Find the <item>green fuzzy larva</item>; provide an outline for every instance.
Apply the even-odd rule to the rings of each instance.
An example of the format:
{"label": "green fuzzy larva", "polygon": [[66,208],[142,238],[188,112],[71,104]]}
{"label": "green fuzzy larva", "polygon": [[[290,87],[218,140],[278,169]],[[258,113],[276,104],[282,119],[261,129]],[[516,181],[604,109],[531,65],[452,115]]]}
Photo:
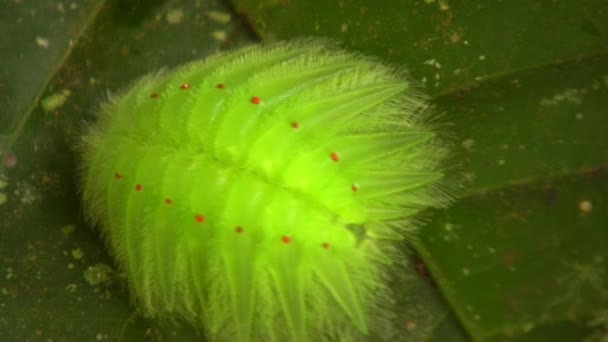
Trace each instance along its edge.
{"label": "green fuzzy larva", "polygon": [[427,123],[429,114],[426,98],[420,95],[402,70],[384,65],[375,59],[341,50],[326,40],[301,40],[293,42],[251,46],[185,65],[168,72],[146,76],[101,108],[96,124],[88,127],[81,144],[81,191],[87,214],[100,227],[118,264],[127,275],[132,296],[142,314],[161,319],[181,318],[202,329],[209,341],[352,341],[366,338],[391,313],[387,279],[398,255],[397,243],[407,237],[412,227],[412,216],[425,207],[445,205],[447,198],[439,185],[444,177],[439,166],[446,152]]}

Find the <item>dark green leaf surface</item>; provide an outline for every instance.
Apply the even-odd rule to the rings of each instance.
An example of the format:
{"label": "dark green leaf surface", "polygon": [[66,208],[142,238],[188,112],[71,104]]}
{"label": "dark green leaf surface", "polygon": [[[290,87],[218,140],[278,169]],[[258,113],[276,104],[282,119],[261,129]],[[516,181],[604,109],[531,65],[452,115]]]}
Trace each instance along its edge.
{"label": "dark green leaf surface", "polygon": [[334,1],[312,0],[234,0],[237,10],[253,24],[264,39],[282,39],[299,36],[318,35],[333,38],[371,54],[379,56],[400,65],[406,64],[415,78],[424,81],[430,94],[442,94],[455,88],[462,89],[487,78],[496,78],[519,71],[562,61],[606,53],[608,31],[607,6],[604,0],[560,1],[547,0],[487,1],[414,0],[399,1],[389,0],[348,0]]}
{"label": "dark green leaf surface", "polygon": [[[237,0],[237,10],[252,23],[264,39],[282,39],[310,35],[328,36],[367,53],[379,55],[396,64],[407,65],[413,76],[421,81],[451,125],[445,130],[454,132],[454,172],[461,173],[466,191],[451,209],[434,213],[429,225],[422,230],[415,246],[443,295],[469,335],[475,340],[598,341],[607,336],[608,273],[608,175],[608,21],[608,3],[602,0],[568,1],[449,1],[445,0],[397,1],[269,1]],[[426,338],[434,340],[455,340],[449,330],[438,327]]]}
{"label": "dark green leaf surface", "polygon": [[[29,116],[43,89],[67,57],[71,46],[97,13],[103,1],[97,0],[87,0],[69,4],[51,1],[43,1],[36,4],[24,4],[20,1],[2,0],[0,4],[0,129],[0,134],[6,134],[8,126],[17,131],[22,128],[23,118]],[[0,135],[0,143],[8,144],[7,140],[14,138],[17,134],[9,136]]]}

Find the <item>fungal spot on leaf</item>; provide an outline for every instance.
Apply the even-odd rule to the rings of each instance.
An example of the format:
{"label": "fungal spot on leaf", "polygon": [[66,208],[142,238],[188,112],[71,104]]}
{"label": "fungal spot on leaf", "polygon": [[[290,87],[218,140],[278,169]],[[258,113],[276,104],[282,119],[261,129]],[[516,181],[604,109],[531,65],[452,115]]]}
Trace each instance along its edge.
{"label": "fungal spot on leaf", "polygon": [[553,106],[558,105],[563,103],[577,105],[582,103],[582,95],[583,95],[581,91],[577,89],[570,88],[562,91],[558,93],[556,93],[551,97],[543,97],[540,101],[540,105],[545,106]]}
{"label": "fungal spot on leaf", "polygon": [[183,10],[181,9],[174,9],[167,13],[166,17],[167,23],[172,24],[179,24],[183,22],[184,18],[185,15]]}
{"label": "fungal spot on leaf", "polygon": [[137,192],[141,192],[143,190],[143,186],[141,184],[137,184],[135,188]]}
{"label": "fungal spot on leaf", "polygon": [[335,162],[341,161],[340,160],[340,155],[338,153],[334,152],[330,155],[331,159]]}
{"label": "fungal spot on leaf", "polygon": [[220,83],[215,86],[219,89],[224,89],[225,87],[225,85],[221,83]]}
{"label": "fungal spot on leaf", "polygon": [[417,323],[414,321],[408,321],[406,324],[406,328],[408,331],[412,331],[416,330],[417,326]]}
{"label": "fungal spot on leaf", "polygon": [[220,11],[212,10],[208,10],[210,11],[206,11],[206,16],[213,21],[221,24],[225,24],[229,23],[231,19],[231,14]]}
{"label": "fungal spot on leaf", "polygon": [[77,260],[81,260],[83,258],[84,254],[80,248],[76,248],[71,251],[72,257]]}
{"label": "fungal spot on leaf", "polygon": [[579,202],[579,209],[581,213],[586,214],[590,213],[592,211],[593,207],[593,205],[591,201],[587,200],[583,200]]}
{"label": "fungal spot on leaf", "polygon": [[158,93],[154,93],[149,96],[153,99],[155,99],[159,98],[159,94]]}
{"label": "fungal spot on leaf", "polygon": [[326,242],[322,244],[322,246],[324,249],[328,249],[330,248],[330,244]]}
{"label": "fungal spot on leaf", "polygon": [[115,180],[119,180],[122,179],[122,175],[120,173],[116,172],[114,176]]}
{"label": "fungal spot on leaf", "polygon": [[238,226],[235,228],[235,232],[238,234],[242,234],[244,230],[244,228],[240,226]]}
{"label": "fungal spot on leaf", "polygon": [[173,204],[173,200],[169,198],[167,198],[166,197],[165,202],[167,205],[171,205]]}
{"label": "fungal spot on leaf", "polygon": [[100,285],[101,284],[107,286],[111,285],[113,281],[114,276],[114,272],[112,268],[106,264],[98,263],[89,267],[84,273],[84,277],[87,282],[92,286]]}
{"label": "fungal spot on leaf", "polygon": [[42,109],[47,112],[51,112],[56,110],[63,106],[67,102],[68,98],[71,94],[71,92],[69,89],[65,89],[59,92],[48,96],[42,99],[40,102]]}
{"label": "fungal spot on leaf", "polygon": [[188,83],[183,83],[180,87],[180,89],[185,90],[187,90],[191,88],[191,85]]}
{"label": "fungal spot on leaf", "polygon": [[352,184],[351,188],[353,192],[357,192],[359,190],[359,186],[356,184]]}
{"label": "fungal spot on leaf", "polygon": [[292,241],[292,237],[287,235],[286,235],[282,237],[281,240],[284,244],[290,244]]}
{"label": "fungal spot on leaf", "polygon": [[226,42],[228,35],[226,31],[224,30],[216,30],[212,32],[211,31],[211,36],[216,40],[220,42]]}
{"label": "fungal spot on leaf", "polygon": [[204,216],[199,214],[195,216],[195,219],[197,223],[203,223],[205,221],[205,217]]}
{"label": "fungal spot on leaf", "polygon": [[294,129],[299,129],[300,126],[298,122],[295,121],[291,123],[291,127]]}
{"label": "fungal spot on leaf", "polygon": [[256,105],[261,103],[261,98],[256,96],[255,96],[251,98],[251,102],[254,104],[256,104]]}

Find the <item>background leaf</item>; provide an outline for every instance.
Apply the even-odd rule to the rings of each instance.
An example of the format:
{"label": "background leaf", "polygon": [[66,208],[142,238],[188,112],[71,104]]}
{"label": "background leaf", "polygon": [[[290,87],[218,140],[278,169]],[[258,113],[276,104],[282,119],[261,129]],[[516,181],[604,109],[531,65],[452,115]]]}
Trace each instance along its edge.
{"label": "background leaf", "polygon": [[445,129],[454,135],[454,172],[464,180],[466,191],[451,209],[429,213],[427,225],[412,243],[417,254],[395,278],[395,288],[402,290],[399,334],[394,340],[530,340],[599,341],[608,332],[608,250],[604,246],[608,239],[608,138],[604,137],[608,123],[608,4],[602,0],[531,1],[365,0],[235,0],[231,3],[210,0],[34,2],[2,0],[0,8],[0,340],[199,340],[195,331],[188,327],[170,328],[137,316],[131,305],[120,275],[112,273],[113,264],[96,232],[82,221],[74,176],[76,162],[72,148],[82,120],[88,120],[107,91],[116,92],[142,74],[240,45],[257,37],[272,40],[314,35],[334,38],[344,45],[407,67],[422,84],[451,126]]}

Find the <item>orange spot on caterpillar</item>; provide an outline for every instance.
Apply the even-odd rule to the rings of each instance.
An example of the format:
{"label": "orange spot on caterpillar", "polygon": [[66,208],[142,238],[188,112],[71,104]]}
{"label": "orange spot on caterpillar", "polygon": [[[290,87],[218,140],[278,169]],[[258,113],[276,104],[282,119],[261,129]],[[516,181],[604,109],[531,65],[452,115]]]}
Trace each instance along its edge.
{"label": "orange spot on caterpillar", "polygon": [[340,161],[340,157],[338,153],[334,152],[330,155],[331,159],[335,162],[336,162]]}
{"label": "orange spot on caterpillar", "polygon": [[225,85],[221,83],[220,83],[216,85],[217,89],[224,89],[225,87]]}
{"label": "orange spot on caterpillar", "polygon": [[352,184],[351,188],[353,192],[357,192],[359,190],[359,186],[356,184]]}
{"label": "orange spot on caterpillar", "polygon": [[251,102],[254,104],[256,104],[256,105],[261,103],[261,98],[256,96],[255,96],[251,98]]}
{"label": "orange spot on caterpillar", "polygon": [[291,127],[294,129],[299,129],[300,126],[298,122],[295,121],[291,123]]}
{"label": "orange spot on caterpillar", "polygon": [[115,180],[120,180],[122,179],[122,175],[120,173],[116,172],[114,176]]}
{"label": "orange spot on caterpillar", "polygon": [[171,205],[173,204],[173,200],[169,198],[167,198],[166,197],[165,202],[167,205]]}
{"label": "orange spot on caterpillar", "polygon": [[242,234],[244,230],[244,228],[240,226],[238,226],[235,228],[235,232],[238,234]]}
{"label": "orange spot on caterpillar", "polygon": [[180,87],[180,89],[185,90],[187,90],[191,88],[191,85],[188,83],[183,83]]}
{"label": "orange spot on caterpillar", "polygon": [[328,249],[330,248],[330,244],[326,242],[321,245],[324,249]]}
{"label": "orange spot on caterpillar", "polygon": [[290,244],[292,241],[292,237],[288,236],[289,235],[284,235],[281,239],[281,241],[285,244]]}
{"label": "orange spot on caterpillar", "polygon": [[205,221],[205,217],[204,216],[199,214],[195,216],[195,219],[197,223],[203,223]]}
{"label": "orange spot on caterpillar", "polygon": [[141,192],[143,190],[143,186],[141,184],[137,184],[135,188],[137,192]]}
{"label": "orange spot on caterpillar", "polygon": [[150,95],[150,98],[155,99],[159,98],[159,94],[158,93],[154,93]]}

